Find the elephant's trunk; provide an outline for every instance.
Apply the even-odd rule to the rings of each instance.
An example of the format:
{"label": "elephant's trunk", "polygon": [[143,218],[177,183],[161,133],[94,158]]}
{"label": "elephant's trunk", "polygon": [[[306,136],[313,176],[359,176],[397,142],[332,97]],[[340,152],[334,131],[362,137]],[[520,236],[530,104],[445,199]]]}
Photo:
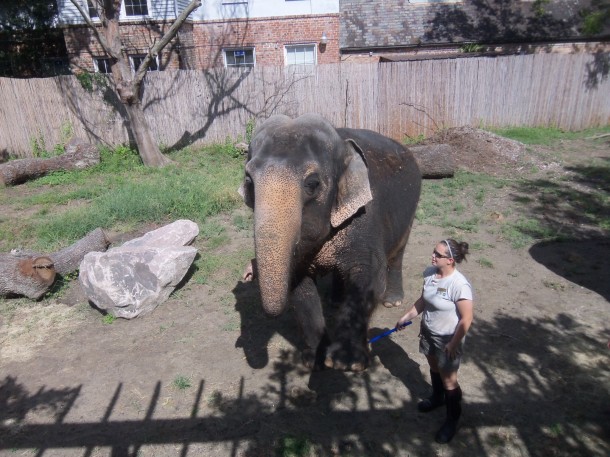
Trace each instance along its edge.
{"label": "elephant's trunk", "polygon": [[280,315],[286,307],[292,276],[294,253],[300,234],[302,207],[301,201],[300,186],[293,184],[294,180],[278,179],[276,176],[259,183],[257,182],[255,199],[254,222],[255,247],[260,290],[264,311],[273,316]]}

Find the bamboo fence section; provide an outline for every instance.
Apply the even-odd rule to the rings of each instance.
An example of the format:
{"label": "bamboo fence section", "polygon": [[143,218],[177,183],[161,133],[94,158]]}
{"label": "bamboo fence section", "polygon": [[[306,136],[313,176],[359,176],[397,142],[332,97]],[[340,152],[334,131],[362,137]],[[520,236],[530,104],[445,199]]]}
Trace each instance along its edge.
{"label": "bamboo fence section", "polygon": [[[378,131],[400,141],[407,136],[428,135],[441,128],[461,126],[550,126],[574,130],[610,124],[610,79],[600,69],[599,58],[608,59],[608,55],[576,54],[533,54],[516,56],[457,58],[372,64],[329,64],[296,71],[290,68],[258,67],[245,71],[220,69],[207,71],[186,70],[149,73],[145,79],[143,104],[147,118],[158,141],[163,147],[178,148],[191,144],[244,140],[248,122],[259,122],[272,114],[283,113],[293,117],[308,112],[317,112],[339,127],[365,128]],[[0,150],[17,157],[31,157],[36,147],[49,149],[66,141],[69,134],[84,137],[95,143],[113,145],[130,143],[131,135],[126,126],[124,111],[110,87],[96,85],[93,91],[85,90],[74,75],[40,79],[0,79]]]}

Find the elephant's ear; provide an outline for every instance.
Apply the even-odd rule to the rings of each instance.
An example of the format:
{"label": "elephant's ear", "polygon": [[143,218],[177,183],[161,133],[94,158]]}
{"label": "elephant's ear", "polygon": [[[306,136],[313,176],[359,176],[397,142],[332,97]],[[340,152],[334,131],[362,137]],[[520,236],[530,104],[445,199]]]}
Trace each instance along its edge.
{"label": "elephant's ear", "polygon": [[362,207],[372,200],[367,167],[360,147],[352,139],[347,139],[345,142],[347,152],[345,172],[339,178],[336,200],[331,212],[331,223],[333,227],[337,227],[358,211]]}
{"label": "elephant's ear", "polygon": [[243,180],[238,189],[238,192],[242,197],[246,205],[251,208],[254,208],[254,198],[252,186],[247,186],[245,182]]}

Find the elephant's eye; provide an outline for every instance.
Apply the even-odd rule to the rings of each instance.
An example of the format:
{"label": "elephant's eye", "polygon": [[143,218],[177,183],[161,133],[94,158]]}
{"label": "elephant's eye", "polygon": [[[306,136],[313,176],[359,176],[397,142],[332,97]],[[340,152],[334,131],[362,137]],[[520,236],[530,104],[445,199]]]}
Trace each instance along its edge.
{"label": "elephant's eye", "polygon": [[253,183],[252,179],[249,175],[245,175],[244,182],[246,186],[251,186]]}
{"label": "elephant's eye", "polygon": [[304,184],[305,190],[308,195],[313,196],[317,191],[320,185],[320,180],[318,175],[316,174],[312,174],[306,178]]}

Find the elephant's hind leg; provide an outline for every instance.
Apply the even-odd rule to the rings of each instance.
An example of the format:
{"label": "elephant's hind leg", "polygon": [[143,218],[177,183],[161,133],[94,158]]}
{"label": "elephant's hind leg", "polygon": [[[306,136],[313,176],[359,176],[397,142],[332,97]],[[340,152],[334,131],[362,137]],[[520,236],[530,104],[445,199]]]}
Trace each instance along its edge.
{"label": "elephant's hind leg", "polygon": [[402,265],[405,246],[403,246],[394,256],[388,260],[388,269],[386,282],[386,286],[382,302],[385,307],[389,308],[398,307],[402,305],[404,294],[402,276]]}

